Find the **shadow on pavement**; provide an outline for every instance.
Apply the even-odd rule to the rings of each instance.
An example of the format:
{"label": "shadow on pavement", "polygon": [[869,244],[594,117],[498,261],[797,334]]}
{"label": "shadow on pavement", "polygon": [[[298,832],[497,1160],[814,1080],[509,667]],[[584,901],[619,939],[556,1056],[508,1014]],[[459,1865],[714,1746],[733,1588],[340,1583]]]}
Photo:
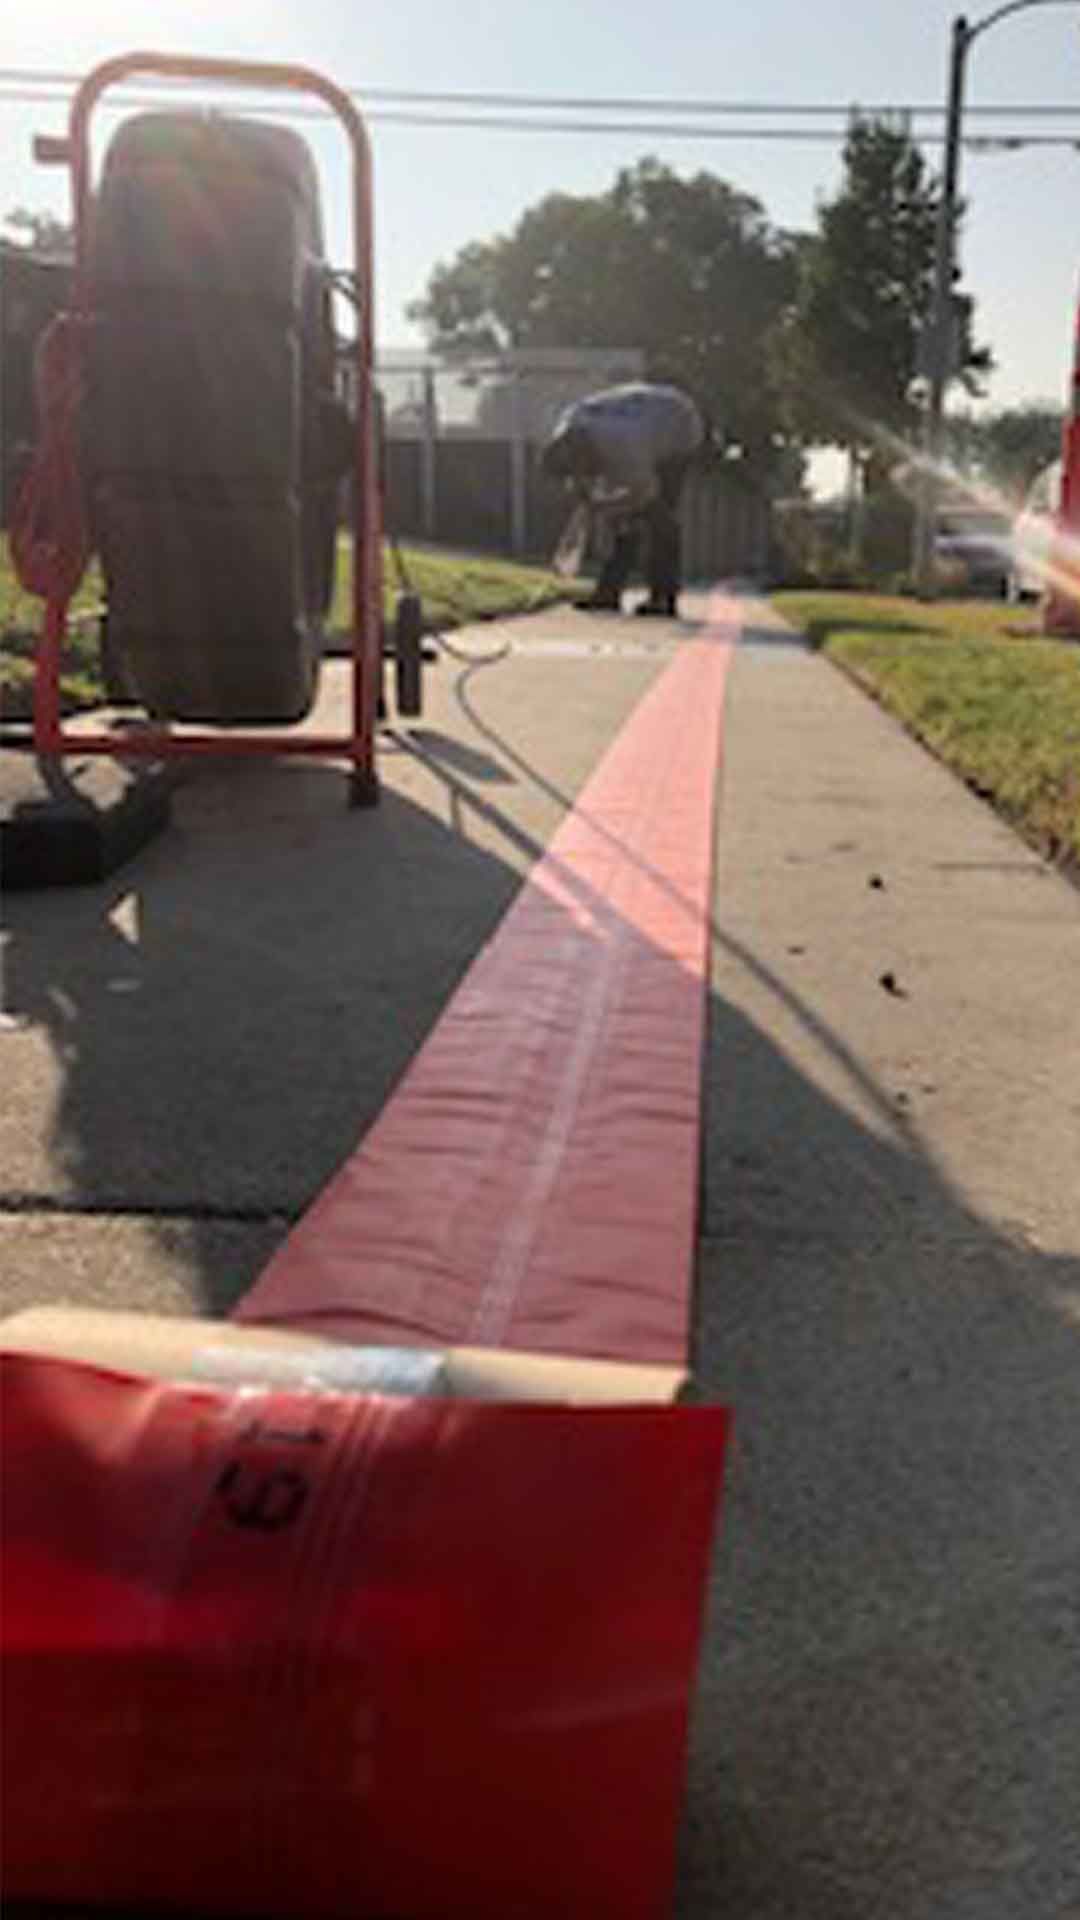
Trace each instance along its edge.
{"label": "shadow on pavement", "polygon": [[[406,798],[386,790],[377,814],[347,813],[338,771],[282,764],[268,769],[229,767],[192,783],[177,799],[173,832],[103,887],[8,899],[5,1003],[9,1015],[44,1026],[62,1077],[49,1140],[50,1173],[45,1203],[170,1221],[185,1220],[185,1245],[208,1308],[227,1310],[384,1101],[477,948],[494,929],[518,885],[518,875]],[[222,1270],[222,1221],[252,1224],[251,1264],[239,1259],[234,1236]]]}
{"label": "shadow on pavement", "polygon": [[464,778],[500,784],[512,784],[513,778],[498,760],[471,747],[466,743],[426,726],[412,728],[408,736],[410,741],[419,745],[425,754]]}
{"label": "shadow on pavement", "polygon": [[[869,1125],[811,1083],[744,1013],[714,994],[710,1004],[701,1258],[695,1343],[697,1392],[736,1406],[736,1448],[720,1537],[689,1777],[678,1912],[682,1916],[980,1916],[1055,1914],[1079,1894],[1080,1710],[1076,1483],[1080,1289],[1076,1263],[1007,1239],[963,1204],[907,1119],[804,1007],[815,1042],[843,1064],[875,1118]],[[516,870],[468,837],[477,823],[500,827],[519,855],[540,848],[467,783],[493,778],[477,759],[464,774],[427,736],[416,746],[448,789],[450,825],[389,790],[378,814],[346,814],[339,773],[313,768],[229,769],[192,785],[177,808],[177,829],[108,888],[10,901],[7,1009],[46,1027],[63,1079],[50,1142],[58,1196],[71,1206],[189,1221],[189,1253],[207,1309],[225,1312],[375,1115],[519,885]],[[221,1260],[220,1222],[252,1223],[252,1258]],[[495,737],[500,759],[545,784]]]}
{"label": "shadow on pavement", "polygon": [[793,627],[786,627],[778,621],[776,625],[754,624],[745,625],[740,631],[739,648],[752,647],[758,649],[767,648],[806,651],[812,644],[805,633]]}
{"label": "shadow on pavement", "polygon": [[1080,1266],[1004,1236],[970,1212],[920,1145],[915,1128],[868,1128],[811,1085],[756,1025],[714,996],[711,1006],[704,1214],[695,1362],[697,1392],[735,1406],[735,1454],[718,1548],[689,1775],[678,1914],[838,1920],[858,1916],[1063,1914],[1080,1891],[1080,1524],[1075,1493],[1080,1437]]}

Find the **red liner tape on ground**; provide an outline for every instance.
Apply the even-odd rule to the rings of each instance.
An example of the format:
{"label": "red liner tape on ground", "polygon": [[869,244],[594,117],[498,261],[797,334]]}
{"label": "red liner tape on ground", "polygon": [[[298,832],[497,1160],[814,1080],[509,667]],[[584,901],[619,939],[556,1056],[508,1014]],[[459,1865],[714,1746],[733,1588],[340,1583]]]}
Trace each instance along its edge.
{"label": "red liner tape on ground", "polygon": [[685,1359],[698,1175],[700,1082],[709,940],[713,803],[720,755],[722,707],[733,636],[718,596],[709,628],[685,642],[628,720],[376,1123],[269,1264],[236,1313],[241,1320],[321,1328],[355,1340],[482,1344],[673,1364]]}
{"label": "red liner tape on ground", "polygon": [[[727,1427],[722,1408],[505,1404],[269,1387],[180,1386],[56,1358],[4,1355],[3,1815],[7,1898],[278,1915],[657,1920],[669,1903],[690,1690]],[[269,1266],[238,1314],[374,1343],[499,1346],[674,1365],[685,1363],[695,1222],[713,810],[730,640],[718,602],[711,630],[684,642],[615,742],[375,1126]]]}
{"label": "red liner tape on ground", "polygon": [[129,1378],[52,1358],[8,1354],[1,1359],[4,1436],[4,1884],[6,1899],[237,1913],[487,1920],[563,1915],[592,1920],[657,1920],[670,1891],[687,1709],[726,1423],[718,1408],[573,1408],[191,1386]]}

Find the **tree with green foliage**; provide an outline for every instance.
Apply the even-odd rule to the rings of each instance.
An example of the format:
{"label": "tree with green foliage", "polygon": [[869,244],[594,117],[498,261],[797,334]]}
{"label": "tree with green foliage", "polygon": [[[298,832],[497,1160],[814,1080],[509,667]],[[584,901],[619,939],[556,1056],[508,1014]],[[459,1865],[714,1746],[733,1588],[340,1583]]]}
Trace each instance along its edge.
{"label": "tree with green foliage", "polygon": [[1061,455],[1064,409],[1043,403],[1034,402],[997,411],[975,422],[975,443],[981,476],[1005,494],[1021,499],[1039,473]]}
{"label": "tree with green foliage", "polygon": [[[783,391],[788,424],[809,442],[845,447],[864,471],[889,466],[895,437],[913,437],[919,420],[914,388],[920,372],[920,339],[931,298],[940,189],[909,133],[879,119],[854,119],[844,148],[844,178],[838,193],[819,207],[817,231],[800,247],[798,292],[773,339],[773,369]],[[960,294],[954,296],[955,327],[954,376],[971,392],[978,392],[978,377],[992,366],[990,353],[973,342],[973,302]]]}
{"label": "tree with green foliage", "polygon": [[774,475],[793,459],[791,436],[785,432],[766,354],[769,336],[796,292],[796,241],[770,224],[759,201],[706,172],[685,179],[653,158],[619,173],[611,189],[597,196],[550,195],[524,213],[511,233],[463,247],[452,262],[435,267],[424,295],[409,309],[436,350],[444,353],[549,347],[640,348],[648,376],[679,384],[697,400],[721,445],[742,451],[750,471]]}

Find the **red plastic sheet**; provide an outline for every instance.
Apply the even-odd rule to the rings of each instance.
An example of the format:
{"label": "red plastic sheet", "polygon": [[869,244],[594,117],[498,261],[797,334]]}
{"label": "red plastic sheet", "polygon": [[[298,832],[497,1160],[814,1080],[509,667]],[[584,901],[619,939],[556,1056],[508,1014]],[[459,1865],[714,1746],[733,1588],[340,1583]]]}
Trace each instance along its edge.
{"label": "red plastic sheet", "polygon": [[737,632],[733,604],[716,595],[708,628],[684,643],[623,728],[377,1121],[265,1270],[236,1313],[244,1321],[303,1326],[355,1341],[433,1341],[679,1365],[685,1360],[694,1248],[714,809],[727,672]]}
{"label": "red plastic sheet", "polygon": [[1,1362],[4,1431],[3,1818],[6,1898],[297,1915],[652,1920],[667,1910],[689,1694],[727,1423],[722,1409],[570,1408],[164,1384],[38,1356],[6,1355]]}

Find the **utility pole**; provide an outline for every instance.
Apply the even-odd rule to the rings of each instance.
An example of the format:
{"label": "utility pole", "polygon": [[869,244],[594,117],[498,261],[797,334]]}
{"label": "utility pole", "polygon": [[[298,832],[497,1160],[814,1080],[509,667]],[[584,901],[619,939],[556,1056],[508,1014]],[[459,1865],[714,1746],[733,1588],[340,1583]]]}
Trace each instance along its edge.
{"label": "utility pole", "polygon": [[972,24],[962,15],[952,21],[944,157],[931,304],[927,322],[923,370],[928,382],[912,561],[916,590],[921,598],[933,597],[933,530],[939,482],[945,393],[954,368],[955,341],[952,293],[958,206],[958,184],[967,57],[974,40],[1006,16],[1038,6],[1077,4],[1077,0],[1007,0],[993,12]]}
{"label": "utility pole", "polygon": [[977,29],[970,29],[965,16],[957,16],[952,27],[942,187],[937,221],[933,290],[926,339],[925,369],[928,381],[914,543],[913,568],[916,590],[921,598],[933,597],[933,536],[945,397],[953,359],[953,314],[952,297],[961,129],[967,54]]}

